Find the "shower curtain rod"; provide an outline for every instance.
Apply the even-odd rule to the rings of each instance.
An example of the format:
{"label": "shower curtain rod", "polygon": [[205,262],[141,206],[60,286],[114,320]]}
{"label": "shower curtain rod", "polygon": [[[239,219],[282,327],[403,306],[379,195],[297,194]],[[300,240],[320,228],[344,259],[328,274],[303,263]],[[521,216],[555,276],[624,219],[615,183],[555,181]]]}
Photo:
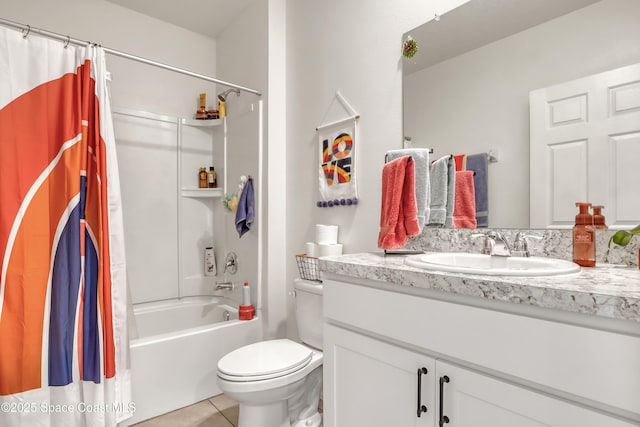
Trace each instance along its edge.
{"label": "shower curtain rod", "polygon": [[[137,56],[124,52],[102,46],[105,52],[114,55],[171,71],[197,78],[203,80],[254,94],[258,96],[263,96],[259,91],[201,74]],[[80,46],[88,46],[96,43],[84,41],[27,25],[0,18],[0,24],[9,27],[21,30],[25,39],[31,32],[50,38],[65,42],[65,45],[72,44]]]}

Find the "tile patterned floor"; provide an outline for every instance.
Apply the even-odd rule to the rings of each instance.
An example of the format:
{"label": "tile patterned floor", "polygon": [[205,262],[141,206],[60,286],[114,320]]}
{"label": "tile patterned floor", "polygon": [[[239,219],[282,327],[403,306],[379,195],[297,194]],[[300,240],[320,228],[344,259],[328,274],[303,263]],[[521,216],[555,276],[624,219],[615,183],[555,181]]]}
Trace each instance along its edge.
{"label": "tile patterned floor", "polygon": [[236,427],[238,418],[238,403],[234,400],[222,394],[189,406],[136,424],[131,427]]}

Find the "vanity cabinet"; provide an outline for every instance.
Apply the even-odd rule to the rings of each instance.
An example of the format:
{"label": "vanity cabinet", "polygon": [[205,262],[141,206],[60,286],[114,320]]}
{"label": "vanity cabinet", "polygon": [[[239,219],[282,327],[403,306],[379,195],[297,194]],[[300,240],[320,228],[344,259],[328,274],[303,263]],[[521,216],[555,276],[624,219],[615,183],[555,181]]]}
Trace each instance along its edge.
{"label": "vanity cabinet", "polygon": [[[522,386],[500,380],[494,377],[457,366],[438,360],[436,367],[436,387],[442,382],[442,396],[438,390],[437,397],[438,412],[442,398],[442,416],[450,421],[444,425],[454,427],[477,427],[481,426],[500,427],[574,426],[587,427],[613,427],[634,425],[585,408],[572,403],[537,392]],[[440,411],[436,415],[440,420]],[[447,383],[440,379],[448,379]]]}
{"label": "vanity cabinet", "polygon": [[[435,359],[371,337],[332,325],[326,325],[324,331],[324,358],[323,367],[325,376],[330,372],[331,378],[328,383],[326,377],[323,394],[324,426],[373,426],[434,427],[434,397]],[[420,400],[417,396],[420,389]],[[424,404],[426,411],[421,410]],[[419,406],[421,411],[418,416]]]}
{"label": "vanity cabinet", "polygon": [[[411,289],[412,294],[398,293],[398,286],[389,285],[393,290],[383,289],[386,285],[360,279],[355,284],[340,278],[324,280],[324,426],[329,427],[375,426],[522,427],[536,426],[593,427],[628,427],[640,425],[640,391],[638,387],[640,344],[639,337],[506,312],[423,296]],[[427,412],[419,411],[423,404]]]}

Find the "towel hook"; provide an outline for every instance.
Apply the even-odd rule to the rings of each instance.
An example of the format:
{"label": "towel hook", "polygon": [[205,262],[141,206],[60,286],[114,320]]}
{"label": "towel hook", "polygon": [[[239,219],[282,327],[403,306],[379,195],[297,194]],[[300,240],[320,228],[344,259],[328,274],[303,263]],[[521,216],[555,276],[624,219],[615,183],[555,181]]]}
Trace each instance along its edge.
{"label": "towel hook", "polygon": [[496,163],[499,161],[498,154],[497,150],[491,149],[488,154],[488,159],[489,163]]}
{"label": "towel hook", "polygon": [[27,25],[26,33],[24,29],[22,33],[23,35],[23,39],[27,39],[26,38],[30,33],[31,29],[30,25]]}

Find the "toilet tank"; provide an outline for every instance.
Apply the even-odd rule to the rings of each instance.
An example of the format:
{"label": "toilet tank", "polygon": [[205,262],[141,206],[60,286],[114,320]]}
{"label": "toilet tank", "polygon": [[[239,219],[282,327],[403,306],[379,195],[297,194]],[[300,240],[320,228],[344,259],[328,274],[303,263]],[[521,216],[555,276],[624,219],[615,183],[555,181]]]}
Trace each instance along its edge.
{"label": "toilet tank", "polygon": [[301,279],[294,279],[295,301],[295,311],[297,326],[300,338],[303,342],[317,349],[322,349],[323,341],[322,331],[323,327],[323,308],[322,299],[323,287],[322,283],[318,282]]}

